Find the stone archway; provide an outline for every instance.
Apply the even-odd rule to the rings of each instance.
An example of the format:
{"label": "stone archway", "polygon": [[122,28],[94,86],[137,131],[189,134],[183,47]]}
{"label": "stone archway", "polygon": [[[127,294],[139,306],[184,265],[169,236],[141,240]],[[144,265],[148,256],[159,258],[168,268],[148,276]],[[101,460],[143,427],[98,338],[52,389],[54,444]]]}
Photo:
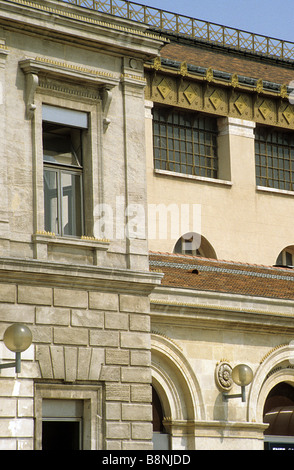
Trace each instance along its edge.
{"label": "stone archway", "polygon": [[273,388],[278,384],[282,382],[290,383],[294,385],[294,344],[290,343],[276,348],[261,361],[260,365],[255,374],[249,394],[248,399],[248,421],[263,422],[263,410],[268,395]]}
{"label": "stone archway", "polygon": [[171,449],[194,449],[195,443],[194,433],[195,421],[205,419],[204,407],[199,384],[192,369],[180,348],[175,342],[168,338],[157,333],[152,333],[151,338],[152,364],[152,383],[161,401],[164,417],[163,422],[165,428],[170,435],[171,445]]}

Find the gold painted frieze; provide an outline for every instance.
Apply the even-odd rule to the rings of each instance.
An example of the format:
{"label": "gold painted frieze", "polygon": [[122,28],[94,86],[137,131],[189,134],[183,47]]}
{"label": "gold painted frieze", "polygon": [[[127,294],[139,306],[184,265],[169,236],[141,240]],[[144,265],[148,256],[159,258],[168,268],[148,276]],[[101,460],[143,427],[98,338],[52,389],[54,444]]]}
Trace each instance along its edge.
{"label": "gold painted frieze", "polygon": [[266,86],[262,79],[257,80],[252,84],[253,80],[248,80],[248,84],[241,80],[236,73],[224,75],[220,71],[217,76],[211,67],[199,74],[189,72],[186,62],[177,67],[166,67],[162,65],[158,57],[153,65],[145,67],[146,86],[145,91],[145,97],[155,103],[217,115],[221,117],[227,116],[254,121],[261,124],[294,129],[294,105],[290,102],[287,85],[277,86],[273,90]]}

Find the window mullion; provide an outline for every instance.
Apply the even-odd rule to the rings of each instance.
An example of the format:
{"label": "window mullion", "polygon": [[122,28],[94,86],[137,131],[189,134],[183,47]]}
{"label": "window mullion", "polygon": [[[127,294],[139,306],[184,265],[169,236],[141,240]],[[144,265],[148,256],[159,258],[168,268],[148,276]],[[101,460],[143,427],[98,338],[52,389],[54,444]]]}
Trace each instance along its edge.
{"label": "window mullion", "polygon": [[63,230],[63,220],[62,201],[62,180],[61,176],[62,172],[61,171],[57,171],[57,184],[58,204],[58,233],[62,236],[64,235]]}

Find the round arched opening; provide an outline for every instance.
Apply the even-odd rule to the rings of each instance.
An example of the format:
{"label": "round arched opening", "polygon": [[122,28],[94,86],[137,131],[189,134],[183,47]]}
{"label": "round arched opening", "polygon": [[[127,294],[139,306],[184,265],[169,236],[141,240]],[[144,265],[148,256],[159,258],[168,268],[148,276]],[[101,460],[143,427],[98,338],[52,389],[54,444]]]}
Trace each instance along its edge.
{"label": "round arched opening", "polygon": [[263,421],[269,425],[264,434],[265,436],[265,450],[280,449],[289,449],[294,450],[294,387],[286,382],[281,382],[272,389],[268,395],[264,406],[263,417]]}
{"label": "round arched opening", "polygon": [[289,245],[291,246],[288,246],[281,251],[276,260],[276,266],[293,267],[294,267],[294,245]]}
{"label": "round arched opening", "polygon": [[194,232],[189,232],[181,236],[177,241],[174,248],[174,253],[181,254],[198,256],[213,259],[217,259],[215,250],[205,237]]}

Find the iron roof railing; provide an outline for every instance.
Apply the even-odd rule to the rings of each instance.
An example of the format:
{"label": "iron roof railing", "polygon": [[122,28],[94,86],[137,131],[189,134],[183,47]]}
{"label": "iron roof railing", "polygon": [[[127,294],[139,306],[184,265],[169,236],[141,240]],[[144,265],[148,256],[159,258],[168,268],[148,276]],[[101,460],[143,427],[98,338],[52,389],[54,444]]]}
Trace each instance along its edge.
{"label": "iron roof railing", "polygon": [[60,1],[73,4],[105,13],[147,24],[151,27],[159,30],[163,32],[173,33],[186,36],[190,38],[198,39],[219,45],[234,48],[252,53],[264,55],[284,60],[294,60],[294,43],[250,32],[245,31],[174,13],[156,8],[139,4],[128,0],[58,0]]}

